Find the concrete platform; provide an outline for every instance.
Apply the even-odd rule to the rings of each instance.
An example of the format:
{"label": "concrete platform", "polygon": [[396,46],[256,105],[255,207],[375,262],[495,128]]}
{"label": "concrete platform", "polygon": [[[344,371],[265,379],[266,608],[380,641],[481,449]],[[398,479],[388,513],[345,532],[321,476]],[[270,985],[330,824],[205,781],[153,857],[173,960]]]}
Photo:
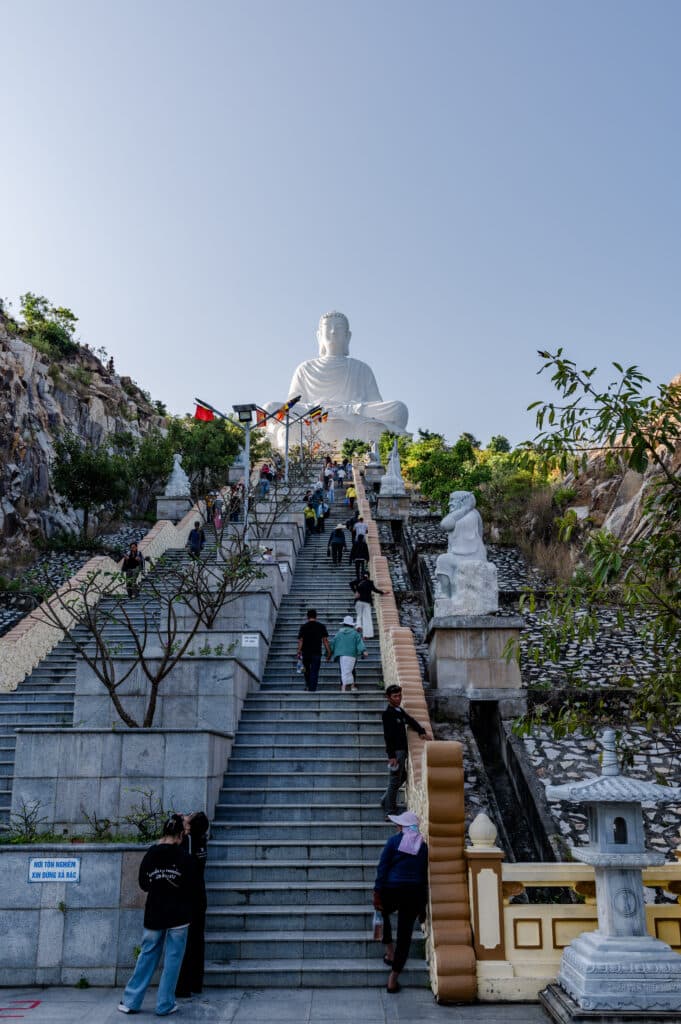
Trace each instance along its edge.
{"label": "concrete platform", "polygon": [[[271,1024],[275,1021],[285,1024],[397,1024],[406,1021],[417,1021],[421,1024],[547,1024],[549,1019],[537,1004],[488,1004],[444,1007],[436,1005],[430,992],[424,988],[410,989],[405,987],[398,995],[389,995],[383,990],[371,988],[313,990],[309,989],[207,990],[204,995],[179,1002],[180,1010],[169,1019],[190,1024]],[[62,988],[5,988],[0,991],[0,1019],[25,1020],[27,1024],[118,1024],[130,1018],[116,1011],[121,994],[121,989],[92,988],[82,989]],[[134,1020],[161,1019],[154,1016],[155,990],[149,990],[141,1013],[134,1015]]]}

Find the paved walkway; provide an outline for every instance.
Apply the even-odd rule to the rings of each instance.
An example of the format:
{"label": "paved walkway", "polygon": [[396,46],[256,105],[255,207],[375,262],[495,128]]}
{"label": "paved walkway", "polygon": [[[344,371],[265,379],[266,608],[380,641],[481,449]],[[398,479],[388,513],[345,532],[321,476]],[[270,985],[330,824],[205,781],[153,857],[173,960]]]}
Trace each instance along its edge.
{"label": "paved walkway", "polygon": [[[286,989],[254,990],[214,989],[190,1001],[180,1001],[180,1011],[170,1018],[178,1024],[271,1024],[275,1021],[284,1024],[389,1024],[409,1021],[427,1024],[547,1024],[548,1018],[537,1004],[483,1004],[472,1006],[437,1006],[428,990],[405,989],[395,997],[373,987],[369,989]],[[17,988],[0,990],[0,1020],[22,1020],[29,1024],[120,1024],[127,1018],[115,1010],[121,994],[119,989]],[[159,1020],[154,1015],[155,990],[146,997],[143,1011],[135,1018],[141,1020]]]}

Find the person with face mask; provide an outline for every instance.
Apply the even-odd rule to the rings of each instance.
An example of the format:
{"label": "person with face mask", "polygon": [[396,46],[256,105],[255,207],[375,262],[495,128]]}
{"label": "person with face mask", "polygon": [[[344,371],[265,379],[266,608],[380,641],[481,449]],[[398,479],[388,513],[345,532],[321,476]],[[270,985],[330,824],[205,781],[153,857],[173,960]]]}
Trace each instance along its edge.
{"label": "person with face mask", "polygon": [[198,811],[184,816],[184,833],[182,847],[192,862],[193,866],[192,901],[192,916],[190,921],[185,951],[175,993],[177,998],[189,998],[194,994],[201,994],[203,987],[205,948],[205,926],[207,903],[204,875],[207,855],[207,845],[209,829],[209,820],[204,812]]}

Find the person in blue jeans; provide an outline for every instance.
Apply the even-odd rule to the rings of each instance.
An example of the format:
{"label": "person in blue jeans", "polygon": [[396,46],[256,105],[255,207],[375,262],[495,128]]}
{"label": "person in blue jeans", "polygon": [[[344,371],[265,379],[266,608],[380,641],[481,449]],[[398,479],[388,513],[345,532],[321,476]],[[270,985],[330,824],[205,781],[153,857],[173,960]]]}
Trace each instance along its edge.
{"label": "person in blue jeans", "polygon": [[156,1014],[162,1017],[176,1012],[175,990],[187,940],[189,923],[192,917],[192,896],[193,864],[181,845],[185,830],[183,816],[175,813],[164,824],[162,838],[147,851],[140,865],[139,874],[139,886],[148,893],[145,907],[143,941],[134,972],[124,991],[123,999],[117,1007],[120,1012],[130,1014],[139,1012],[146,992],[165,948],[164,961],[157,994]]}

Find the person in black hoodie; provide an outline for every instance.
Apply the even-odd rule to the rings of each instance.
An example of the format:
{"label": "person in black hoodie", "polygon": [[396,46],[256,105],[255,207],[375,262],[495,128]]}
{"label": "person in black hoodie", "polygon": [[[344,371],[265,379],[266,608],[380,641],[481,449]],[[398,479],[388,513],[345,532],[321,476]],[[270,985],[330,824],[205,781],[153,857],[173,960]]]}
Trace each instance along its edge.
{"label": "person in black hoodie", "polygon": [[204,937],[207,902],[204,875],[206,862],[209,821],[205,813],[200,811],[185,816],[185,835],[183,841],[183,848],[193,862],[192,916],[190,922],[186,947],[176,989],[176,997],[181,998],[190,998],[192,994],[201,994],[203,985],[204,965]]}
{"label": "person in black hoodie", "polygon": [[174,814],[164,824],[162,838],[147,851],[140,865],[139,874],[139,886],[148,893],[145,907],[143,941],[134,972],[125,989],[123,998],[118,1007],[119,1011],[126,1014],[139,1012],[146,992],[165,948],[164,964],[159,982],[156,1007],[156,1015],[166,1015],[176,1012],[175,988],[186,944],[189,923],[192,916],[193,869],[191,860],[181,847],[184,834],[184,820],[182,815]]}

